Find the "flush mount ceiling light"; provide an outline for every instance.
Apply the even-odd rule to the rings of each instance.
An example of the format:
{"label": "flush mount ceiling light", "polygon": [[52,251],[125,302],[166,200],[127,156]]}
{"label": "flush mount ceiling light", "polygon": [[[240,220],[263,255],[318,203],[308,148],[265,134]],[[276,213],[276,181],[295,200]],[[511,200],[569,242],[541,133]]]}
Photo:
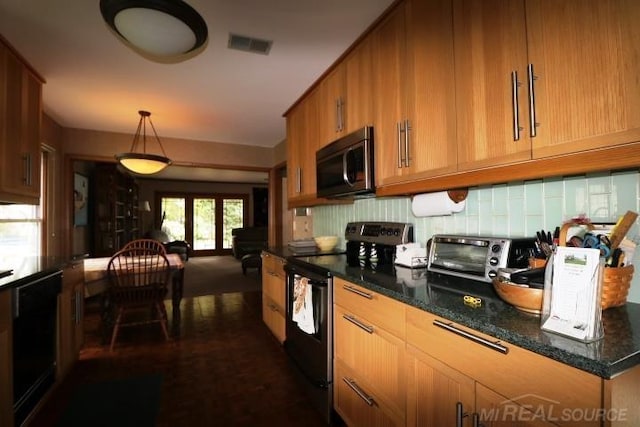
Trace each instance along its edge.
{"label": "flush mount ceiling light", "polygon": [[[122,153],[115,155],[116,160],[124,167],[132,172],[139,174],[148,175],[157,173],[164,169],[172,163],[170,159],[167,158],[154,126],[150,118],[151,113],[147,111],[139,110],[140,119],[136,133],[133,140],[130,152],[126,153]],[[146,125],[147,119],[164,156],[146,153]],[[143,150],[141,153],[135,151],[140,139],[142,134],[142,145]]]}
{"label": "flush mount ceiling light", "polygon": [[175,57],[195,51],[206,43],[208,36],[207,25],[199,13],[186,3],[180,0],[100,0],[100,8],[103,18],[106,22],[124,42],[141,52],[157,57]]}

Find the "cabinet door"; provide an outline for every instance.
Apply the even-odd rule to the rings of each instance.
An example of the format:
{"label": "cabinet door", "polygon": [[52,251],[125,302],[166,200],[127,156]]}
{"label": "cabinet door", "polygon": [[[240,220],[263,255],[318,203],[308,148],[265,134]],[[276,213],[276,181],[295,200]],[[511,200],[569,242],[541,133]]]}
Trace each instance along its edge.
{"label": "cabinet door", "polygon": [[391,411],[383,400],[369,390],[366,379],[359,376],[345,364],[338,360],[335,365],[334,380],[334,408],[349,427],[400,427],[405,425],[404,418]]}
{"label": "cabinet door", "polygon": [[526,86],[527,44],[524,0],[454,0],[454,32],[458,157],[458,170],[469,170],[526,160],[531,157],[531,143],[527,125],[528,109]]}
{"label": "cabinet door", "polygon": [[405,406],[405,384],[404,365],[405,361],[404,340],[399,339],[368,319],[335,305],[334,316],[334,336],[335,358],[349,367],[359,381],[366,381],[370,392],[385,399],[394,412],[403,415]]}
{"label": "cabinet door", "polygon": [[[377,96],[374,91],[373,84],[373,60],[372,53],[373,43],[371,38],[367,37],[361,41],[358,45],[345,59],[346,98],[344,102],[344,121],[345,133],[349,133],[366,126],[371,126],[374,122],[374,106]],[[374,130],[374,144],[375,142],[375,128]]]}
{"label": "cabinet door", "polygon": [[11,290],[0,291],[0,425],[5,426],[10,426],[14,425],[13,414],[13,385],[12,362],[12,313]]}
{"label": "cabinet door", "polygon": [[472,414],[474,410],[474,380],[464,375],[411,346],[407,346],[407,426],[426,427],[455,426],[458,404],[467,416],[463,418],[463,426],[472,426]]}
{"label": "cabinet door", "polygon": [[0,71],[3,75],[4,93],[0,100],[4,104],[3,109],[4,133],[0,134],[0,148],[2,152],[2,169],[0,183],[3,201],[38,204],[39,200],[40,186],[40,141],[41,83],[7,47],[1,46],[4,68]]}
{"label": "cabinet door", "polygon": [[[481,384],[476,384],[476,416],[478,417],[480,425],[487,427],[551,427],[557,425],[544,420],[541,412],[534,413],[486,387]],[[544,414],[552,415],[552,406],[539,408],[544,410]],[[553,416],[558,416],[561,414],[556,414]]]}
{"label": "cabinet door", "polygon": [[376,156],[376,178],[378,186],[456,171],[456,145],[453,50],[451,11],[451,0],[409,0],[398,5],[373,33],[376,108],[374,133]]}
{"label": "cabinet door", "polygon": [[345,129],[347,117],[345,109],[346,97],[346,84],[345,73],[346,69],[343,63],[339,63],[335,67],[322,81],[317,89],[318,93],[318,136],[319,140],[318,144],[318,148],[323,147],[345,134]]}
{"label": "cabinet door", "polygon": [[527,0],[526,4],[529,60],[536,78],[534,85],[536,120],[539,124],[533,143],[533,154],[535,158],[580,151],[636,141],[640,140],[640,82],[638,75],[640,64],[640,2],[632,0]]}
{"label": "cabinet door", "polygon": [[57,361],[58,377],[61,378],[65,376],[77,360],[79,352],[84,342],[83,314],[84,306],[84,270],[82,262],[71,264],[63,270],[63,279],[62,290],[58,298],[58,348]]}
{"label": "cabinet door", "polygon": [[288,199],[302,198],[314,198],[316,193],[315,156],[318,145],[318,92],[316,91],[307,97],[287,115],[287,153]]}

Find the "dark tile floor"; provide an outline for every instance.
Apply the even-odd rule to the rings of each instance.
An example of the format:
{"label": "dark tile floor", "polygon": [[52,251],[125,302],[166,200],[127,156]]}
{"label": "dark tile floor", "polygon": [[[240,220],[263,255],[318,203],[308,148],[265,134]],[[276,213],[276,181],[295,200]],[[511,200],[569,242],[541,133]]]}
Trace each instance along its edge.
{"label": "dark tile floor", "polygon": [[321,426],[325,425],[309,403],[294,378],[282,347],[263,324],[261,317],[261,292],[248,292],[215,295],[183,299],[181,307],[180,338],[165,341],[157,324],[124,329],[112,354],[102,342],[97,306],[90,304],[86,307],[85,326],[85,344],[78,362],[61,385],[57,387],[30,424],[30,427],[53,426],[64,410],[75,388],[80,384],[149,373],[162,373],[163,381],[157,426]]}

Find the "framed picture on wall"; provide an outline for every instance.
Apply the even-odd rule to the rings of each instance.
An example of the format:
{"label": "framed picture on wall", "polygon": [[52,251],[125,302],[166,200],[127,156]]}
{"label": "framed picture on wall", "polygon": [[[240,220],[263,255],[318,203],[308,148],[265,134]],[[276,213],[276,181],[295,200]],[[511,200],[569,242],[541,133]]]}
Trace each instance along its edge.
{"label": "framed picture on wall", "polygon": [[74,173],[74,226],[88,226],[88,198],[89,194],[88,187],[88,178],[82,174]]}

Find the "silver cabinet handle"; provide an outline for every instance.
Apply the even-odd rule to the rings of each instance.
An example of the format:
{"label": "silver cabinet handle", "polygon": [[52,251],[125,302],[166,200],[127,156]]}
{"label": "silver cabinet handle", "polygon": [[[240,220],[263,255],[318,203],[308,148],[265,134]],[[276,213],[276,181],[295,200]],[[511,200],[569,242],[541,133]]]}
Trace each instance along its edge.
{"label": "silver cabinet handle", "polygon": [[348,321],[367,332],[367,333],[372,334],[374,333],[374,328],[371,326],[365,324],[353,316],[349,315],[343,315],[343,318]]}
{"label": "silver cabinet handle", "polygon": [[410,124],[408,119],[406,119],[404,123],[404,134],[405,132],[404,139],[405,161],[405,166],[408,167],[410,166],[410,131],[411,129]]}
{"label": "silver cabinet handle", "polygon": [[523,129],[520,127],[519,110],[518,89],[520,85],[518,81],[517,75],[517,71],[512,71],[511,74],[512,98],[513,122],[513,141],[519,141],[520,137],[520,131]]}
{"label": "silver cabinet handle", "polygon": [[302,179],[301,175],[302,175],[301,169],[299,166],[296,170],[296,193],[301,193],[301,179]]}
{"label": "silver cabinet handle", "polygon": [[398,166],[397,166],[399,169],[403,167],[402,146],[402,139],[403,127],[401,123],[397,121],[397,137],[398,159]]}
{"label": "silver cabinet handle", "polygon": [[76,325],[80,324],[82,320],[82,313],[83,315],[82,306],[82,295],[80,291],[76,291],[75,294],[75,321]]}
{"label": "silver cabinet handle", "polygon": [[339,126],[339,130],[340,132],[344,131],[345,127],[344,106],[344,100],[341,96],[339,99],[339,119],[340,117]]}
{"label": "silver cabinet handle", "polygon": [[533,64],[528,64],[527,70],[528,76],[529,107],[530,119],[530,136],[534,138],[537,134],[536,128],[540,124],[536,122],[535,101],[535,92],[534,81],[538,79],[534,74],[533,68]]}
{"label": "silver cabinet handle", "polygon": [[334,130],[336,133],[340,131],[340,100],[338,97],[335,101],[335,123]]}
{"label": "silver cabinet handle", "polygon": [[368,406],[373,406],[375,403],[374,399],[366,394],[352,379],[345,377],[343,377],[343,381],[362,399],[366,402]]}
{"label": "silver cabinet handle", "polygon": [[438,320],[434,320],[433,325],[451,332],[455,334],[487,347],[504,354],[508,354],[508,348],[500,344],[499,345],[499,341],[495,342],[489,341],[483,338],[476,335],[463,330],[456,327],[451,323],[445,323]]}
{"label": "silver cabinet handle", "polygon": [[363,297],[371,300],[373,299],[373,295],[369,293],[365,292],[353,287],[348,285],[344,285],[343,288],[344,289],[351,292]]}
{"label": "silver cabinet handle", "polygon": [[456,405],[456,427],[463,427],[463,418],[467,417],[470,414],[464,412],[463,406],[461,402],[457,402]]}

